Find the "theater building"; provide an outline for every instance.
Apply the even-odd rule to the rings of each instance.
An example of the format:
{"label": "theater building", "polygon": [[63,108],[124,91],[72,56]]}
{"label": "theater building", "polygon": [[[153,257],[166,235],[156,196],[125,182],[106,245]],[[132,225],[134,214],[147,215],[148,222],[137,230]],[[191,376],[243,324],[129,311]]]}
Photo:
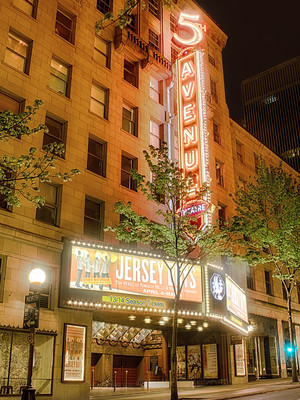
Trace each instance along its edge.
{"label": "theater building", "polygon": [[[45,270],[47,278],[41,289],[39,328],[36,333],[33,373],[33,384],[44,399],[86,399],[91,386],[169,386],[172,307],[172,289],[166,267],[154,250],[119,243],[112,234],[102,230],[105,226],[118,224],[119,216],[113,212],[115,201],[131,201],[136,211],[157,222],[156,205],[145,201],[129,174],[132,167],[149,177],[143,153],[150,143],[158,148],[163,140],[168,143],[170,157],[198,176],[197,184],[209,183],[212,194],[204,200],[215,207],[203,210],[203,224],[211,224],[218,218],[222,221],[233,215],[234,207],[230,194],[255,174],[259,155],[268,163],[278,164],[279,158],[230,118],[225,98],[222,53],[227,37],[217,24],[194,2],[178,2],[171,13],[156,0],[148,0],[144,8],[137,6],[131,25],[121,31],[112,24],[99,34],[95,33],[95,23],[109,10],[117,11],[124,4],[120,1],[92,0],[64,0],[60,1],[11,0],[1,3],[0,90],[0,110],[21,111],[38,97],[45,103],[35,117],[34,123],[45,123],[50,132],[1,143],[1,154],[16,155],[24,154],[34,145],[41,153],[43,144],[55,142],[64,143],[66,152],[57,162],[57,168],[62,171],[78,168],[82,173],[63,185],[58,182],[41,183],[40,190],[46,201],[42,208],[36,209],[24,200],[21,207],[9,207],[2,198],[0,212],[0,383],[2,394],[9,392],[10,398],[20,398],[20,389],[26,385],[29,352],[28,329],[23,329],[24,299],[32,290],[28,282],[28,273],[37,266]],[[245,265],[233,264],[217,258],[214,264],[196,264],[186,282],[179,307],[178,378],[184,385],[205,384],[235,384],[262,377],[287,376],[289,360],[285,350],[287,316],[281,287],[266,268],[259,267],[254,271]],[[294,293],[293,312],[298,347],[300,343],[300,293]],[[286,172],[295,172],[286,164]]]}

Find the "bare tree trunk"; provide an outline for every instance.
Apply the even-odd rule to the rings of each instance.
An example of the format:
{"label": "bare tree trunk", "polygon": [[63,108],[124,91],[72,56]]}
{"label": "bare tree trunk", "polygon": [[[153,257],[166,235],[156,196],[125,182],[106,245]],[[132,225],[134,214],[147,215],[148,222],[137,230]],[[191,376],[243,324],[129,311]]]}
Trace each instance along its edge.
{"label": "bare tree trunk", "polygon": [[288,315],[289,333],[290,341],[290,345],[292,349],[291,358],[292,356],[292,382],[296,382],[300,381],[298,379],[296,363],[296,359],[295,344],[293,328],[292,323],[292,317],[291,298],[291,294],[287,292],[287,301]]}
{"label": "bare tree trunk", "polygon": [[178,331],[177,327],[178,313],[178,297],[176,294],[174,301],[174,311],[172,329],[172,337],[171,358],[171,400],[178,400],[177,376],[177,351]]}

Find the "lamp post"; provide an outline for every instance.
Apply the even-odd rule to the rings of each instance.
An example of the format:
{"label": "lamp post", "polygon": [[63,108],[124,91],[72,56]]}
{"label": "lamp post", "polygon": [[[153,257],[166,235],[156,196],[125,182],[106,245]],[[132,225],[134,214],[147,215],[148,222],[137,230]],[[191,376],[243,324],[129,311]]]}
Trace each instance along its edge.
{"label": "lamp post", "polygon": [[40,285],[44,283],[46,278],[46,274],[43,270],[39,268],[35,268],[30,271],[29,276],[29,281],[34,288],[34,293],[25,297],[25,308],[24,313],[23,328],[28,329],[29,327],[30,331],[28,336],[29,348],[29,358],[28,365],[27,386],[23,390],[22,396],[21,400],[35,400],[35,393],[36,389],[32,387],[32,376],[33,362],[34,352],[35,330],[38,326],[39,314],[39,308],[40,292],[39,294]]}

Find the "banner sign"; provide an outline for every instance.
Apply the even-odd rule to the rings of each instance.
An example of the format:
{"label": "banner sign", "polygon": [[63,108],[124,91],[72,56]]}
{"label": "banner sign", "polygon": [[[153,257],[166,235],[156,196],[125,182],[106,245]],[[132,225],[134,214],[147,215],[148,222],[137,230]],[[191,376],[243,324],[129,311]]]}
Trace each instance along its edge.
{"label": "banner sign", "polygon": [[217,348],[217,344],[204,344],[202,348],[203,348],[203,375],[204,379],[217,379],[218,377],[218,367]]}
{"label": "banner sign", "polygon": [[86,330],[86,326],[73,325],[65,324],[64,341],[63,366],[63,372],[62,370],[63,378],[63,382],[73,381],[82,382],[84,381],[85,350]]}
{"label": "banner sign", "polygon": [[24,329],[33,328],[38,328],[39,318],[40,296],[38,293],[36,293],[25,296],[25,306],[24,310],[23,327]]}
{"label": "banner sign", "polygon": [[247,323],[248,323],[247,304],[246,295],[227,275],[226,277],[226,282],[227,304],[227,310],[229,311]]}
{"label": "banner sign", "polygon": [[[72,255],[69,287],[74,288],[78,288],[93,291],[111,291],[115,298],[105,300],[116,303],[123,302],[122,297],[114,295],[121,292],[161,298],[174,298],[171,273],[163,260],[152,257],[131,254],[76,246],[72,246]],[[191,270],[184,283],[181,295],[181,300],[201,303],[202,301],[201,266],[195,265]],[[130,301],[124,295],[124,302]],[[170,260],[169,264],[171,268],[173,264]],[[162,305],[157,305],[154,307],[162,307]]]}

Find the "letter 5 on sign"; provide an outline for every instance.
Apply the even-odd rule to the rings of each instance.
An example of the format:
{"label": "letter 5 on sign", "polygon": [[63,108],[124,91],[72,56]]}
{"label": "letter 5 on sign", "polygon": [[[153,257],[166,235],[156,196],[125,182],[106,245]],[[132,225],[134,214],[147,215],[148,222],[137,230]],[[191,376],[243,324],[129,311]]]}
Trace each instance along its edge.
{"label": "letter 5 on sign", "polygon": [[201,42],[203,36],[202,29],[206,32],[206,26],[199,24],[200,15],[193,15],[181,13],[177,23],[179,30],[181,29],[188,32],[190,38],[186,39],[180,37],[175,32],[172,39],[176,46],[184,47],[196,45]]}

